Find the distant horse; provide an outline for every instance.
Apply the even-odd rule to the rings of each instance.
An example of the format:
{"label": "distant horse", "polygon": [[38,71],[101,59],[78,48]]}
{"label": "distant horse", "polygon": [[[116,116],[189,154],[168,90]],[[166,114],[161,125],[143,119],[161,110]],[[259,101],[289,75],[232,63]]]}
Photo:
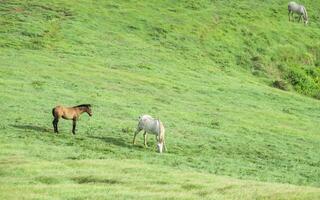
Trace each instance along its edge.
{"label": "distant horse", "polygon": [[75,134],[76,122],[79,118],[81,114],[85,112],[90,116],[92,116],[91,104],[83,104],[78,106],[70,107],[57,106],[51,110],[54,117],[53,124],[55,134],[56,133],[58,133],[58,123],[60,118],[62,118],[68,120],[73,120],[73,126],[72,133]]}
{"label": "distant horse", "polygon": [[162,153],[162,152],[164,148],[167,152],[167,149],[165,145],[165,130],[163,124],[159,119],[155,119],[153,118],[149,115],[144,115],[139,117],[139,120],[136,131],[135,131],[133,140],[133,144],[135,144],[135,139],[137,134],[142,130],[144,130],[144,144],[146,148],[147,146],[147,133],[153,134],[156,136],[157,146],[159,152]]}
{"label": "distant horse", "polygon": [[291,15],[294,21],[293,14],[293,13],[297,13],[299,15],[299,19],[298,22],[300,22],[302,17],[303,17],[305,26],[308,22],[308,17],[307,12],[304,6],[302,5],[300,5],[292,1],[290,3],[289,1],[288,7],[288,11],[289,21],[292,21],[290,20],[291,18],[290,19]]}

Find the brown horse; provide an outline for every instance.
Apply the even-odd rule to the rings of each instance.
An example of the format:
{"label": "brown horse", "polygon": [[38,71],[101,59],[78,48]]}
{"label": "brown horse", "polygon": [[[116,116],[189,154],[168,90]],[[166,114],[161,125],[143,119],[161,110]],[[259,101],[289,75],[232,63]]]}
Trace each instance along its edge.
{"label": "brown horse", "polygon": [[73,120],[73,126],[72,133],[75,134],[76,122],[79,118],[81,114],[85,112],[88,113],[89,116],[92,116],[91,104],[83,104],[78,106],[70,107],[57,106],[51,110],[54,117],[53,124],[55,134],[56,133],[58,133],[58,124],[59,120],[62,116],[63,119],[69,120]]}

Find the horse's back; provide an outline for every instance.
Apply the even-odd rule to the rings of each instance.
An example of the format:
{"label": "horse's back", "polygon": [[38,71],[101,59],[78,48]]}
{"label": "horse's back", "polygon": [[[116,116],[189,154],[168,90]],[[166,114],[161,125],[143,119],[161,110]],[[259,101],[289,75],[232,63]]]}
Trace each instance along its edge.
{"label": "horse's back", "polygon": [[288,3],[288,9],[289,11],[293,11],[297,9],[299,6],[299,4],[295,3],[297,2],[292,1]]}
{"label": "horse's back", "polygon": [[293,6],[298,5],[296,2],[292,1],[291,0],[288,4],[288,6]]}
{"label": "horse's back", "polygon": [[146,131],[151,134],[155,134],[156,135],[160,134],[159,131],[161,124],[162,124],[160,120],[156,119],[155,119],[151,116],[146,114],[139,117],[139,127],[141,124],[141,128],[142,128]]}
{"label": "horse's back", "polygon": [[299,13],[304,13],[305,8],[304,6],[292,1],[290,3],[289,1],[288,7],[288,11],[291,11]]}
{"label": "horse's back", "polygon": [[143,125],[144,128],[150,125],[154,120],[154,118],[149,115],[141,115],[143,116],[139,116],[139,124]]}
{"label": "horse's back", "polygon": [[59,118],[61,117],[65,119],[72,119],[74,115],[74,110],[75,109],[66,107],[59,105],[54,108],[53,107],[52,113],[54,117],[58,117]]}
{"label": "horse's back", "polygon": [[145,114],[141,116],[140,115],[139,120],[145,121],[146,120],[154,120],[154,118],[152,116]]}

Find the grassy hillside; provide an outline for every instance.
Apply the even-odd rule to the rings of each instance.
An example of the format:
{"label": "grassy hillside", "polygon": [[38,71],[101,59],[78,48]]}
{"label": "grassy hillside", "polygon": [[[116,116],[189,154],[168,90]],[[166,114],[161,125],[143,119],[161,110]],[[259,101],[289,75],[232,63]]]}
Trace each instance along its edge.
{"label": "grassy hillside", "polygon": [[[319,27],[315,1],[306,1],[311,23],[308,27],[287,21],[286,1],[205,1],[69,1],[65,0],[43,1],[4,1],[0,2],[0,101],[1,105],[0,128],[0,199],[20,199],[22,194],[25,199],[101,199],[110,198],[124,199],[159,198],[176,199],[320,199],[320,137],[319,133],[320,103],[314,97],[319,97]],[[131,143],[138,116],[145,113],[161,118],[166,127],[168,152],[162,155],[156,154],[154,137],[149,137],[149,148],[143,148],[143,135],[138,135],[136,147]],[[58,104],[73,106],[82,103],[93,103],[93,118],[83,115],[78,124],[77,136],[71,135],[71,121],[60,121],[60,135],[53,134],[51,109]],[[276,79],[289,91],[284,91],[271,87]]]}

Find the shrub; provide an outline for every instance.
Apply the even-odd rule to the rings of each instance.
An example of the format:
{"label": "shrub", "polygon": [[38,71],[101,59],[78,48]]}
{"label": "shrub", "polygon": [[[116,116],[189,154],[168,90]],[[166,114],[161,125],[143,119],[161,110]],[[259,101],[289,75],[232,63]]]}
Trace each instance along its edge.
{"label": "shrub", "polygon": [[319,91],[319,87],[316,83],[304,70],[297,67],[293,67],[289,69],[289,70],[285,76],[285,77],[291,84],[297,92],[310,96],[315,96],[315,94]]}
{"label": "shrub", "polygon": [[276,80],[274,81],[273,81],[272,85],[275,89],[276,88],[287,91],[289,90],[288,83],[282,80]]}

